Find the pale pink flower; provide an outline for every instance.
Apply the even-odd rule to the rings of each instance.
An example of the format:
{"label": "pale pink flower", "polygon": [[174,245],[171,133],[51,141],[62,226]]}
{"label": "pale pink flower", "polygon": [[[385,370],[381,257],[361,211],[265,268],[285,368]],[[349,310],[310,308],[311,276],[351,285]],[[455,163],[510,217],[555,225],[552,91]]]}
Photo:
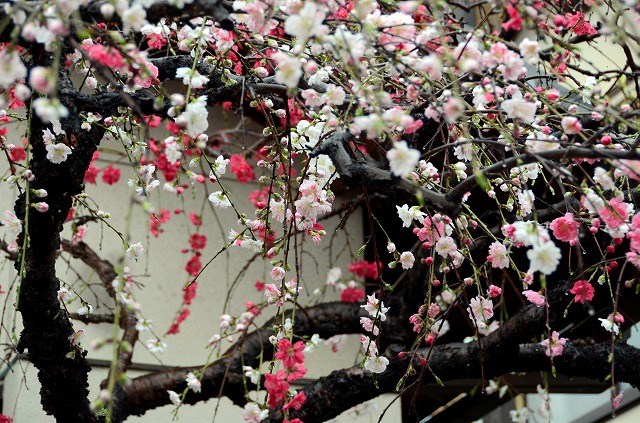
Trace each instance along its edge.
{"label": "pale pink flower", "polygon": [[403,269],[407,270],[412,268],[414,264],[415,260],[414,255],[410,252],[407,251],[402,253],[399,259],[399,261],[401,264]]}
{"label": "pale pink flower", "polygon": [[37,211],[43,213],[49,210],[49,205],[45,202],[38,202],[31,205],[37,210]]}
{"label": "pale pink flower", "polygon": [[550,339],[546,339],[541,342],[541,346],[546,346],[547,348],[545,352],[548,357],[554,357],[562,355],[563,350],[565,343],[566,345],[567,339],[565,338],[559,338],[559,334],[557,331],[553,331]]}
{"label": "pale pink flower", "polygon": [[612,400],[612,406],[613,410],[615,410],[620,407],[619,406],[624,394],[624,392],[621,392],[615,396]]}
{"label": "pale pink flower", "polygon": [[491,300],[481,297],[476,297],[470,300],[470,305],[467,309],[471,320],[481,321],[485,321],[490,319],[493,315],[493,304]]}
{"label": "pale pink flower", "polygon": [[636,180],[640,180],[640,160],[629,160],[625,159],[620,161],[620,168],[622,172],[630,178]]}
{"label": "pale pink flower", "polygon": [[276,62],[276,71],[275,78],[276,82],[283,84],[290,88],[296,87],[300,78],[302,75],[302,64],[300,60],[288,53],[282,52],[277,52],[270,57]]}
{"label": "pale pink flower", "polygon": [[420,206],[412,206],[411,208],[405,203],[402,207],[396,205],[398,215],[403,222],[403,227],[409,227],[414,219],[418,221],[425,218],[426,214],[420,210]]}
{"label": "pale pink flower", "polygon": [[450,97],[445,104],[443,111],[443,115],[446,121],[451,124],[456,122],[463,114],[465,110],[465,107],[461,100],[456,97]]}
{"label": "pale pink flower", "polygon": [[489,254],[487,260],[491,263],[492,267],[500,269],[509,267],[509,259],[506,247],[505,245],[497,241],[491,244],[489,248]]}
{"label": "pale pink flower", "polygon": [[390,308],[384,307],[384,303],[379,301],[376,297],[375,292],[371,295],[367,296],[367,304],[360,306],[368,312],[370,316],[374,317],[380,317],[380,321],[386,321],[386,314],[389,309]]}
{"label": "pale pink flower", "polygon": [[281,293],[279,289],[277,288],[275,284],[268,284],[265,286],[265,290],[264,292],[268,303],[271,304],[275,303],[279,306],[282,305]]}
{"label": "pale pink flower", "polygon": [[309,38],[323,34],[327,29],[323,24],[325,17],[325,13],[321,10],[318,9],[317,5],[313,2],[305,2],[303,8],[299,11],[297,15],[291,15],[285,20],[284,27],[286,33],[297,38],[300,44],[305,44]]}
{"label": "pale pink flower", "polygon": [[271,269],[270,274],[271,278],[275,281],[279,281],[283,280],[286,272],[285,271],[282,267],[276,266]]}
{"label": "pale pink flower", "polygon": [[11,241],[15,240],[22,231],[22,226],[21,221],[17,217],[12,211],[5,211],[4,214],[5,218],[0,221],[0,224],[4,227],[7,238]]}
{"label": "pale pink flower", "polygon": [[47,154],[46,158],[54,164],[58,164],[63,162],[67,160],[68,155],[72,154],[72,150],[66,144],[62,143],[50,143],[46,145]]}
{"label": "pale pink flower", "polygon": [[539,307],[544,306],[546,303],[546,299],[538,292],[530,290],[525,290],[524,292],[523,290],[523,294],[527,299],[528,301]]}
{"label": "pale pink flower", "polygon": [[553,273],[556,269],[559,263],[561,256],[561,250],[552,242],[545,242],[534,246],[533,248],[527,251],[527,256],[530,261],[530,271],[532,272],[539,271],[546,275]]}
{"label": "pale pink flower", "polygon": [[193,372],[189,372],[185,380],[187,382],[187,386],[196,393],[202,392],[201,391],[201,381],[197,378]]}
{"label": "pale pink flower", "polygon": [[389,360],[383,356],[373,356],[369,355],[365,361],[364,366],[365,370],[375,373],[379,374],[384,372],[389,364]]}
{"label": "pale pink flower", "polygon": [[167,391],[170,401],[172,402],[174,406],[178,407],[181,403],[181,399],[179,394],[174,391],[170,390]]}
{"label": "pale pink flower", "polygon": [[53,82],[54,80],[51,68],[39,66],[35,66],[37,67],[32,68],[29,75],[29,84],[33,90],[37,91],[41,93],[49,94],[53,88]]}
{"label": "pale pink flower", "polygon": [[564,116],[561,122],[562,127],[565,133],[569,135],[578,134],[582,129],[582,125],[578,118],[570,116]]}
{"label": "pale pink flower", "polygon": [[420,153],[417,149],[409,148],[405,141],[401,141],[394,143],[393,148],[387,152],[386,156],[389,161],[391,172],[395,175],[401,177],[407,177],[415,170],[420,158]]}
{"label": "pale pink flower", "polygon": [[440,238],[436,244],[435,249],[437,253],[446,258],[446,257],[454,254],[458,250],[455,242],[451,236],[445,236]]}
{"label": "pale pink flower", "polygon": [[500,108],[507,113],[507,117],[512,119],[521,121],[522,123],[529,124],[534,123],[537,107],[535,104],[523,99],[521,93],[514,94],[511,99],[505,100],[501,103]]}

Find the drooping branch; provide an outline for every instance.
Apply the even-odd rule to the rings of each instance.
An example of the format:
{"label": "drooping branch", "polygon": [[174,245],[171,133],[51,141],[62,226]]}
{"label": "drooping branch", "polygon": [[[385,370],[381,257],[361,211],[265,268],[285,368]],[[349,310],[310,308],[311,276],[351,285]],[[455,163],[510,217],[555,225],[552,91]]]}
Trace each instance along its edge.
{"label": "drooping branch", "polygon": [[391,172],[379,168],[371,164],[355,160],[347,150],[346,144],[354,138],[350,133],[339,133],[331,136],[322,141],[310,154],[312,157],[322,154],[329,156],[336,167],[336,171],[345,182],[350,185],[365,185],[373,191],[389,194],[412,201],[419,194],[428,204],[434,208],[452,215],[459,213],[461,203],[450,200],[443,195],[419,186],[405,179],[394,176]]}
{"label": "drooping branch", "polygon": [[[273,352],[273,346],[268,338],[275,334],[273,326],[276,322],[273,318],[260,329],[243,337],[223,354],[222,358],[209,366],[179,368],[163,372],[158,372],[138,377],[129,381],[115,397],[113,421],[118,422],[131,415],[141,415],[150,409],[169,404],[167,390],[182,392],[186,387],[185,379],[188,373],[203,370],[201,378],[202,388],[201,393],[188,392],[184,401],[189,404],[215,397],[226,396],[238,405],[244,405],[246,401],[242,366],[250,366],[256,368],[261,364],[260,357],[264,360],[269,358]],[[358,304],[348,303],[326,303],[317,306],[298,310],[295,315],[294,329],[297,336],[310,336],[317,333],[321,338],[328,338],[337,334],[359,333],[363,331],[358,318],[367,314]],[[382,329],[392,333],[402,333],[403,329],[397,319],[389,318]]]}
{"label": "drooping branch", "polygon": [[[98,254],[82,241],[73,244],[63,239],[62,244],[63,248],[71,254],[74,258],[78,258],[90,267],[95,270],[108,294],[116,301],[120,301],[112,282],[119,276],[110,262],[99,257]],[[118,350],[118,358],[116,366],[116,379],[127,370],[131,363],[134,347],[138,339],[139,332],[136,328],[137,319],[136,314],[121,302],[120,306],[119,325],[124,330]]]}

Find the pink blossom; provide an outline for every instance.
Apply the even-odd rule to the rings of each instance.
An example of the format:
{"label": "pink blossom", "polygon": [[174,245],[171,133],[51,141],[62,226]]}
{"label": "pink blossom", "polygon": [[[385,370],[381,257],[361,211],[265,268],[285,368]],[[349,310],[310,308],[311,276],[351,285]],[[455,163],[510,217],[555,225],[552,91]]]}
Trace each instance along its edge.
{"label": "pink blossom", "polygon": [[489,296],[493,298],[498,296],[501,294],[502,290],[501,288],[495,285],[490,285],[488,290]]}
{"label": "pink blossom", "polygon": [[554,236],[561,241],[568,242],[572,245],[576,245],[578,240],[578,231],[579,223],[574,220],[573,214],[567,213],[565,216],[554,219],[551,224],[550,227]]}
{"label": "pink blossom", "polygon": [[540,344],[547,347],[545,352],[548,357],[554,357],[562,355],[563,349],[566,343],[567,339],[565,338],[559,338],[559,334],[557,331],[553,331],[550,339],[546,339]]}
{"label": "pink blossom", "polygon": [[481,297],[476,297],[470,300],[470,305],[467,309],[471,320],[480,321],[485,321],[489,319],[493,316],[493,303],[488,299]]}
{"label": "pink blossom", "polygon": [[582,125],[578,118],[570,116],[564,116],[561,122],[562,127],[565,133],[569,135],[578,134],[582,129]]}
{"label": "pink blossom", "polygon": [[493,268],[497,268],[500,269],[509,267],[509,259],[507,251],[505,245],[497,241],[490,245],[489,250],[489,254],[487,260],[491,263]]}
{"label": "pink blossom", "polygon": [[628,220],[628,204],[623,202],[617,198],[613,198],[607,202],[608,205],[597,211],[601,218],[609,228],[615,230],[622,226]]}
{"label": "pink blossom", "polygon": [[530,290],[526,290],[522,292],[523,294],[527,299],[529,301],[535,305],[539,307],[544,306],[546,303],[546,299],[538,292]]}

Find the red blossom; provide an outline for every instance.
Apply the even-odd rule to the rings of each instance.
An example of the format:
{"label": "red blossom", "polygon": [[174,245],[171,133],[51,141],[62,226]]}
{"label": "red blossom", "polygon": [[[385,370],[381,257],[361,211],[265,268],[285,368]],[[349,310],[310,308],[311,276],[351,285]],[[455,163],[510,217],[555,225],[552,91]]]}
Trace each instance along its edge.
{"label": "red blossom", "polygon": [[506,31],[520,31],[522,28],[523,19],[518,10],[514,6],[511,2],[507,7],[507,12],[510,18],[507,22],[502,25],[503,29]]}
{"label": "red blossom", "polygon": [[118,182],[121,176],[121,172],[120,169],[110,165],[103,169],[102,180],[105,184],[112,185]]}
{"label": "red blossom", "polygon": [[193,299],[196,297],[198,284],[197,282],[192,282],[194,283],[189,284],[184,290],[183,298],[184,302],[188,305],[190,305]]}
{"label": "red blossom", "polygon": [[179,333],[180,328],[180,324],[190,315],[190,311],[187,307],[180,312],[180,313],[173,324],[171,326],[167,332],[167,335],[171,334],[175,334]]}
{"label": "red blossom", "polygon": [[[17,147],[12,150],[10,154],[11,158],[14,162],[18,162],[23,160],[26,159],[26,153],[24,149],[19,147]],[[2,128],[5,129],[7,128]]]}
{"label": "red blossom", "polygon": [[190,212],[189,214],[189,218],[191,222],[194,226],[200,226],[202,223],[202,219],[198,215],[193,212]]}
{"label": "red blossom", "polygon": [[161,225],[165,223],[170,219],[171,215],[169,210],[162,208],[160,214],[160,215],[155,214],[150,216],[150,220],[149,229],[152,234],[156,237],[161,233],[165,230],[161,229]]}
{"label": "red blossom", "polygon": [[575,14],[569,13],[566,14],[566,22],[565,26],[573,31],[577,36],[593,35],[597,35],[597,30],[593,28],[589,22],[585,20],[585,15],[581,12],[576,12]]}
{"label": "red blossom", "polygon": [[351,263],[348,268],[350,272],[354,272],[357,276],[367,278],[374,279],[378,279],[378,265],[374,262],[370,262],[362,260]]}
{"label": "red blossom", "polygon": [[202,264],[200,260],[199,254],[196,254],[189,260],[185,268],[186,271],[192,276],[197,276],[202,268]]}
{"label": "red blossom", "polygon": [[195,233],[191,236],[191,238],[189,242],[193,250],[197,250],[205,248],[207,240],[207,236]]}
{"label": "red blossom", "polygon": [[365,293],[363,289],[359,288],[354,288],[346,287],[341,293],[341,302],[352,303],[358,302],[364,299]]}
{"label": "red blossom", "polygon": [[243,156],[238,154],[230,155],[230,160],[229,165],[230,171],[235,174],[239,182],[244,183],[255,180],[255,175],[252,168],[250,164],[246,162]]}
{"label": "red blossom", "polygon": [[283,369],[274,374],[269,373],[265,374],[265,379],[264,386],[268,394],[268,398],[267,405],[269,409],[274,409],[283,403],[286,397],[286,393],[290,385],[285,381],[286,375]]}
{"label": "red blossom", "polygon": [[293,382],[304,377],[307,373],[307,369],[302,365],[296,365],[293,369],[289,368],[287,370],[288,372],[287,377],[287,381],[289,382]]}
{"label": "red blossom", "polygon": [[91,164],[85,173],[84,179],[85,183],[96,184],[96,179],[100,169],[96,167]]}
{"label": "red blossom", "polygon": [[10,109],[14,109],[23,108],[26,104],[16,96],[15,89],[14,87],[11,87],[9,94],[10,98],[9,103],[9,107]]}
{"label": "red blossom", "polygon": [[586,280],[580,280],[575,282],[573,286],[569,292],[575,295],[575,302],[584,303],[586,299],[586,301],[590,301],[594,298],[595,291],[594,287]]}
{"label": "red blossom", "polygon": [[285,411],[289,409],[290,408],[292,408],[296,410],[300,410],[300,409],[306,400],[306,394],[302,391],[295,395],[288,403],[283,406],[283,410]]}

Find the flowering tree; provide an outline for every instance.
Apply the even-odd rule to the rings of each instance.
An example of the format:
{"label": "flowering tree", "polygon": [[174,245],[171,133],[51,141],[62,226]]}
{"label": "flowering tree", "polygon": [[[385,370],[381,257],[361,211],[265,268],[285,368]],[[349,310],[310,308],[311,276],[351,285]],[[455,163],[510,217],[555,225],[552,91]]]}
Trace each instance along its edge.
{"label": "flowering tree", "polygon": [[[121,421],[161,405],[191,403],[225,395],[244,410],[245,421],[316,422],[326,420],[366,400],[419,383],[474,377],[493,390],[504,373],[543,371],[610,381],[613,408],[621,401],[616,382],[640,383],[640,351],[624,342],[622,332],[636,318],[640,245],[640,215],[637,211],[640,172],[638,95],[640,88],[637,36],[628,31],[640,18],[636,2],[567,1],[457,2],[298,0],[28,1],[2,4],[1,53],[3,184],[15,185],[15,207],[2,215],[4,258],[14,261],[19,287],[17,304],[24,325],[12,353],[25,352],[38,370],[43,410],[64,422]],[[202,253],[208,239],[198,229],[217,213],[231,213],[239,222],[229,233],[225,249],[247,249],[269,265],[268,279],[256,284],[264,301],[248,304],[242,315],[222,315],[220,329],[209,341],[216,360],[205,365],[126,377],[140,333],[151,327],[135,297],[134,277],[125,266],[114,266],[82,239],[87,228],[97,224],[121,234],[107,219],[118,210],[101,211],[86,200],[85,184],[118,184],[123,176],[148,216],[150,234],[159,238],[172,213],[162,208],[158,198],[205,192],[209,208],[176,210],[193,222],[186,244],[188,283],[179,286],[185,302],[165,337],[150,338],[145,347],[159,353],[187,320],[205,263],[218,257]],[[361,211],[369,234],[353,249],[346,247],[350,268],[327,267],[327,286],[307,304],[300,301],[301,243],[321,246],[329,241],[322,220],[338,215],[343,223]],[[79,332],[70,318],[86,322],[108,321],[122,330],[120,339],[113,339],[114,360],[98,400],[88,398],[88,365]],[[311,364],[306,351],[325,338],[338,347],[343,334],[361,334],[361,364],[331,373],[298,391],[291,388]],[[61,285],[54,266],[59,256],[80,260],[92,267],[112,301],[112,314],[96,314],[80,290]],[[231,139],[226,132],[208,132],[211,107],[234,110],[261,125],[263,132]],[[257,181],[252,210],[240,209],[221,177],[229,171],[241,183]],[[615,43],[623,58],[606,67],[583,52],[601,42]],[[122,236],[124,257],[131,261],[143,256],[144,245]],[[323,290],[339,291],[341,302],[321,302]],[[260,313],[271,318],[259,328],[253,322]],[[14,121],[24,121],[25,134],[15,134]],[[165,127],[167,134],[157,139],[149,129]],[[62,227],[69,227],[72,237],[61,240]],[[230,337],[235,343],[224,349],[220,340]],[[255,391],[266,391],[266,400],[258,401]]]}

